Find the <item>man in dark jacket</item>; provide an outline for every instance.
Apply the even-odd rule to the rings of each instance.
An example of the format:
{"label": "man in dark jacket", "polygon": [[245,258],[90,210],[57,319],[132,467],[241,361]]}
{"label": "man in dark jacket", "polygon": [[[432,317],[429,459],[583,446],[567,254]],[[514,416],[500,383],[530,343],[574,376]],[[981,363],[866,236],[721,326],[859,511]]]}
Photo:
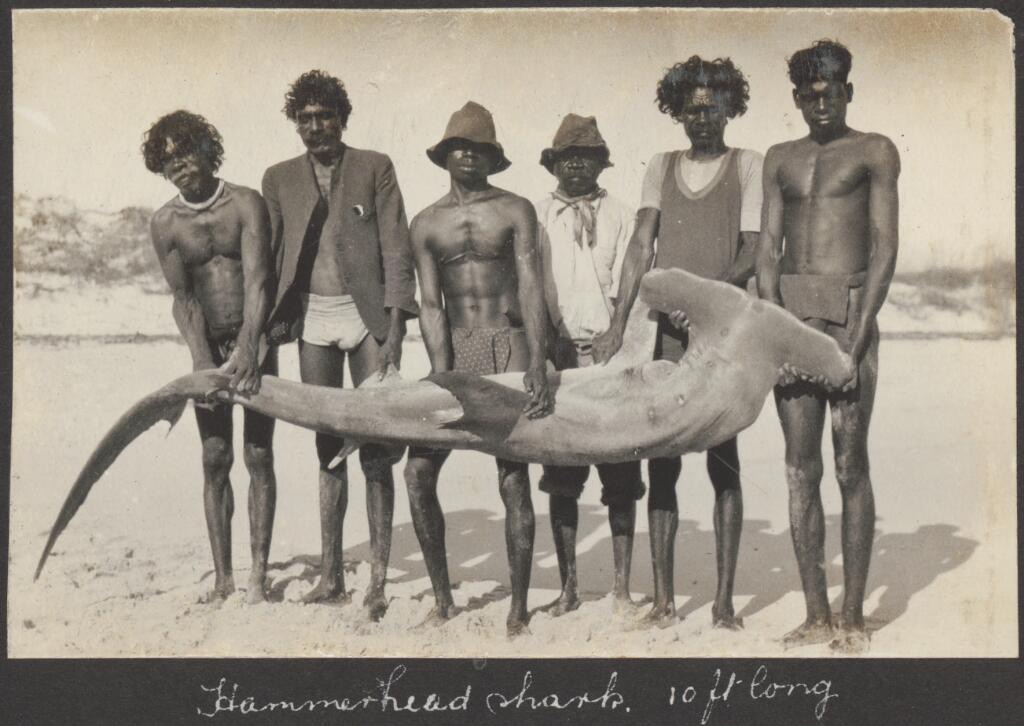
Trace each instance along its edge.
{"label": "man in dark jacket", "polygon": [[[352,107],[342,82],[316,69],[300,76],[286,93],[285,115],[294,122],[308,153],[268,168],[263,180],[263,192],[270,214],[278,283],[274,306],[268,321],[270,340],[276,344],[298,339],[301,381],[316,385],[341,387],[346,353],[354,386],[375,372],[384,373],[389,365],[399,366],[406,319],[417,314],[414,271],[403,201],[390,158],[380,153],[348,147],[340,140]],[[345,460],[337,461],[343,440],[317,433],[316,444],[320,464],[319,487],[322,545],[321,580],[304,599],[306,603],[346,599],[342,562],[342,526],[347,504],[347,471]],[[359,451],[366,482],[373,574],[363,603],[369,617],[376,620],[385,612],[384,584],[389,556],[394,493],[391,469],[396,460],[392,451],[368,444]]]}

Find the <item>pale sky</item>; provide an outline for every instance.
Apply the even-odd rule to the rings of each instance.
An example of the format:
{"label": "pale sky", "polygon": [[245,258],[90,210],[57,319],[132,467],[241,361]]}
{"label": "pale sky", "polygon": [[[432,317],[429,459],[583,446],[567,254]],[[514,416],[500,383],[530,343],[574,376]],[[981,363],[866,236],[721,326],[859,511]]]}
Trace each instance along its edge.
{"label": "pale sky", "polygon": [[656,109],[655,86],[667,67],[692,55],[731,57],[747,76],[751,89],[748,113],[729,123],[726,143],[765,152],[771,144],[807,134],[793,101],[784,58],[821,37],[841,40],[853,53],[854,99],[847,118],[853,128],[890,135],[902,154],[900,269],[983,263],[994,258],[1013,259],[1014,122],[1011,24],[996,12],[933,10],[882,11],[708,10],[420,11],[95,10],[14,11],[14,164],[16,193],[68,196],[85,208],[113,210],[130,205],[158,206],[174,195],[169,183],[145,169],[139,150],[143,132],[161,115],[182,107],[202,114],[220,129],[225,141],[224,179],[258,189],[265,167],[303,152],[301,141],[281,111],[286,86],[305,70],[323,68],[344,80],[354,107],[344,139],[349,145],[381,151],[392,157],[410,216],[447,191],[447,175],[428,160],[424,150],[439,140],[450,114],[471,98],[491,109],[512,168],[491,178],[494,184],[536,200],[555,187],[553,179],[538,161],[564,114],[596,115],[615,165],[603,174],[600,184],[633,205],[638,204],[644,167],[655,152],[688,146],[683,130]]}

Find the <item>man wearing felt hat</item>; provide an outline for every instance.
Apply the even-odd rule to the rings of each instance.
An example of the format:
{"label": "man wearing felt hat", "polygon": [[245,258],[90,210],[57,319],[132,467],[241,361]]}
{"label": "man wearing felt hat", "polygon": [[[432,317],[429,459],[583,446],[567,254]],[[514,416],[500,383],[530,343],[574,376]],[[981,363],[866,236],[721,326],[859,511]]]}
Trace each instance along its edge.
{"label": "man wearing felt hat", "polygon": [[[598,185],[598,177],[611,163],[609,149],[599,131],[595,118],[569,114],[562,121],[550,147],[542,151],[540,162],[557,180],[557,189],[535,204],[539,220],[538,243],[541,252],[545,294],[550,319],[555,330],[553,352],[557,370],[589,366],[594,362],[591,353],[593,338],[609,328],[621,268],[633,227],[634,210]],[[575,554],[578,523],[578,500],[590,473],[589,466],[545,466],[539,488],[550,495],[550,516],[562,587],[561,595],[545,609],[556,617],[579,607]],[[636,504],[645,492],[639,461],[601,465],[597,467],[602,486],[602,502],[607,505],[613,544],[614,572],[614,608],[630,610],[629,582]]]}
{"label": "man wearing felt hat", "polygon": [[[523,370],[523,385],[530,399],[523,412],[531,418],[549,414],[553,403],[545,372],[546,314],[536,242],[537,218],[529,200],[490,185],[487,177],[511,165],[498,141],[491,113],[471,100],[451,117],[441,141],[426,151],[430,160],[450,173],[451,191],[414,217],[411,227],[412,246],[421,289],[420,327],[434,373],[453,370],[484,375]],[[436,493],[439,470],[450,452],[411,446],[405,473],[415,530],[421,546],[437,603],[426,623],[440,623],[456,615],[447,568],[443,514]],[[510,637],[527,630],[527,601],[534,536],[534,520],[527,464],[497,459],[500,495],[507,511],[505,525],[512,594],[507,626]]]}

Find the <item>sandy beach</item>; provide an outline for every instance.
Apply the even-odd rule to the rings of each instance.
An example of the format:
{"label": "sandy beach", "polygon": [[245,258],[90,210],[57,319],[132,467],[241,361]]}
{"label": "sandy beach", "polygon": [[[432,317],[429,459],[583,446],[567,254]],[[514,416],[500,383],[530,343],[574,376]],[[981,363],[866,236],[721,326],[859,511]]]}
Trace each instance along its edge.
{"label": "sandy beach", "polygon": [[[352,605],[307,607],[296,601],[313,586],[319,550],[313,433],[279,422],[275,442],[278,501],[271,560],[271,602],[248,607],[244,591],[250,561],[245,506],[248,482],[240,454],[232,472],[236,507],[233,531],[235,578],[240,590],[220,606],[196,604],[212,584],[212,564],[202,511],[199,442],[190,410],[169,434],[161,424],[131,445],[100,482],[60,540],[38,583],[31,577],[50,526],[76,474],[106,429],[131,403],[189,368],[188,350],[175,339],[167,296],[105,290],[105,303],[83,289],[64,299],[19,285],[15,329],[8,620],[11,657],[216,656],[743,656],[829,656],[826,645],[784,652],[777,639],[803,619],[804,611],[788,526],[782,438],[771,399],[754,425],[739,436],[746,512],[734,602],[747,627],[739,633],[711,629],[710,605],[714,590],[713,495],[701,455],[687,455],[678,489],[681,509],[676,551],[675,599],[683,620],[664,630],[636,630],[634,618],[612,615],[610,534],[595,474],[581,499],[579,578],[585,602],[578,611],[557,619],[537,612],[527,635],[510,642],[503,634],[508,594],[502,511],[492,460],[478,453],[455,452],[443,470],[439,494],[447,515],[448,561],[461,615],[438,629],[412,630],[432,606],[429,583],[412,528],[400,465],[395,467],[396,501],[387,616],[378,624],[363,620],[360,604],[369,576],[364,483],[358,465],[350,465],[350,500],[344,538]],[[870,442],[878,521],[865,611],[873,631],[871,656],[928,657],[1016,656],[1017,652],[1014,338],[982,339],[986,323],[958,317],[958,326],[922,323],[916,339],[885,339],[881,349],[881,372]],[[535,490],[540,467],[532,467],[537,530],[529,605],[533,610],[555,598],[559,583],[545,496]],[[828,525],[825,560],[834,607],[842,597],[838,494],[826,435],[823,496]],[[646,506],[638,506],[632,589],[638,602],[652,593]],[[416,378],[428,372],[421,342],[406,341],[403,375]],[[906,330],[911,324],[889,305],[881,319],[882,331]],[[298,379],[296,349],[282,350],[282,377]],[[236,442],[240,445],[241,412],[236,412]],[[66,301],[78,300],[70,317]]]}

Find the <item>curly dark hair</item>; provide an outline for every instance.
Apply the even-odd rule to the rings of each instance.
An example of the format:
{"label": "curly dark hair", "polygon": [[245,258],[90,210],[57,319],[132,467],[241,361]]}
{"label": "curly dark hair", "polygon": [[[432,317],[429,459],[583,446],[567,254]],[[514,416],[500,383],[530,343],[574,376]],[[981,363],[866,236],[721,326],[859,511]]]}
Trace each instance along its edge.
{"label": "curly dark hair", "polygon": [[185,110],[177,110],[158,119],[144,135],[144,139],[141,149],[147,169],[155,173],[162,173],[163,167],[171,158],[166,149],[168,138],[174,143],[174,157],[196,152],[208,161],[214,171],[220,168],[224,155],[223,141],[219,131],[202,116]]}
{"label": "curly dark hair", "polygon": [[345,86],[340,80],[321,70],[312,70],[302,74],[290,87],[285,97],[286,102],[283,111],[289,120],[295,121],[298,112],[307,105],[314,103],[333,109],[337,112],[342,128],[346,127],[352,108]]}
{"label": "curly dark hair", "polygon": [[726,111],[728,117],[733,118],[746,112],[749,95],[749,85],[743,74],[729,58],[718,58],[708,62],[695,54],[684,63],[678,63],[668,70],[657,86],[657,103],[660,110],[674,118],[678,118],[681,113],[688,96],[695,88],[704,87],[719,91],[728,91],[730,106]]}
{"label": "curly dark hair", "polygon": [[788,59],[788,73],[793,84],[798,87],[802,84],[819,80],[846,83],[852,66],[852,55],[846,47],[837,41],[823,39],[815,42],[812,47],[799,50]]}

